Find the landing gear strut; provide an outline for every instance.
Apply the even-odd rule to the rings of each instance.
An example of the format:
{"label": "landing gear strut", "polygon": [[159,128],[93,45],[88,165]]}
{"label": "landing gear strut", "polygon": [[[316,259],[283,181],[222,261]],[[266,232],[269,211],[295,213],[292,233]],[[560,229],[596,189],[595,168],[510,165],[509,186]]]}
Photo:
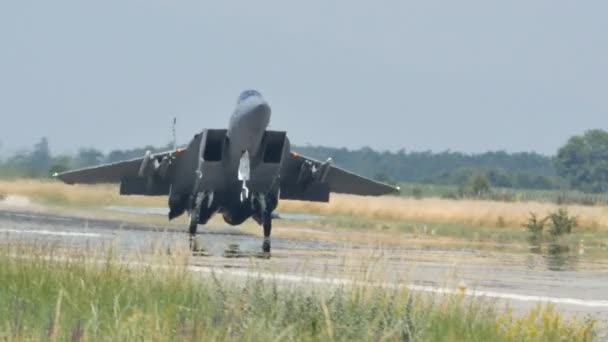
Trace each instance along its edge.
{"label": "landing gear strut", "polygon": [[263,252],[269,254],[271,250],[271,242],[270,238],[272,227],[272,216],[270,212],[266,210],[262,213],[262,227],[263,225],[264,238],[262,248]]}
{"label": "landing gear strut", "polygon": [[[201,221],[201,213],[205,200],[207,200],[207,206],[210,207],[213,200],[213,193],[199,192],[196,196],[194,200],[193,207],[190,213],[189,232],[189,238],[190,250],[195,253],[204,253],[203,249],[199,248],[196,238],[196,236],[198,225]],[[206,223],[208,217],[202,218]]]}
{"label": "landing gear strut", "polygon": [[253,199],[253,203],[254,210],[258,210],[259,216],[254,216],[257,222],[262,226],[263,230],[264,238],[262,248],[263,253],[269,256],[271,249],[271,239],[270,239],[272,227],[272,211],[274,207],[269,207],[269,203],[267,201],[269,198],[263,194],[255,194]]}

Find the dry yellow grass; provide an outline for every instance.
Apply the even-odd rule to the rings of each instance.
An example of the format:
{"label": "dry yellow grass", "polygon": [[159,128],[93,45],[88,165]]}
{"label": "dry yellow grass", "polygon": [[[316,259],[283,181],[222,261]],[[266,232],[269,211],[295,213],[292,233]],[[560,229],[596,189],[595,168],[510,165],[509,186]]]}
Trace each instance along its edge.
{"label": "dry yellow grass", "polygon": [[[284,212],[302,212],[317,213],[323,215],[337,215],[366,217],[374,219],[418,221],[419,222],[460,223],[465,224],[495,226],[501,219],[505,226],[518,227],[528,219],[530,212],[544,215],[559,208],[556,204],[532,202],[503,202],[472,200],[454,200],[431,198],[418,200],[399,197],[365,197],[345,195],[333,195],[329,204],[289,201],[282,201],[279,209]],[[608,231],[608,207],[569,206],[568,209],[571,214],[578,216],[580,226],[590,230],[599,230]]]}
{"label": "dry yellow grass", "polygon": [[98,185],[68,185],[57,181],[49,180],[18,180],[14,181],[0,181],[0,195],[20,195],[25,196],[35,201],[47,204],[91,206],[116,205],[144,206],[153,207],[163,207],[167,205],[167,198],[163,196],[156,197],[142,196],[120,196],[118,186],[110,184]]}
{"label": "dry yellow grass", "polygon": [[[557,209],[557,205],[548,203],[526,202],[503,202],[468,200],[452,200],[431,198],[418,200],[398,197],[365,197],[333,194],[330,203],[317,203],[293,201],[281,201],[278,210],[282,212],[301,212],[331,215],[351,216],[382,220],[394,220],[424,222],[455,223],[474,225],[496,226],[500,219],[505,226],[518,227],[527,220],[530,212],[544,215]],[[161,207],[166,206],[166,197],[120,196],[116,185],[66,185],[56,181],[19,180],[17,181],[0,181],[0,194],[9,194],[26,196],[34,201],[60,205],[100,206],[107,205],[119,205]],[[581,228],[596,231],[608,231],[608,207],[594,207],[573,205],[568,207],[571,214],[578,216]]]}

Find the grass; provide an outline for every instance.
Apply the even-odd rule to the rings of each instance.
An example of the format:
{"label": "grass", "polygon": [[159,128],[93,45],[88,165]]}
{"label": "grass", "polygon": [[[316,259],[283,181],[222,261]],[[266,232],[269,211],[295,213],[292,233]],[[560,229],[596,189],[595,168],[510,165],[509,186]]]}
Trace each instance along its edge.
{"label": "grass", "polygon": [[48,205],[85,207],[96,207],[110,205],[124,205],[158,207],[167,207],[167,197],[131,196],[121,196],[117,185],[112,184],[96,185],[67,185],[58,181],[48,180],[22,179],[23,180],[5,181],[0,181],[0,195],[21,195],[39,203]]}
{"label": "grass", "polygon": [[181,256],[165,257],[165,267],[135,266],[123,263],[110,251],[97,254],[102,261],[94,261],[88,256],[47,246],[33,246],[3,245],[0,251],[0,340],[155,340],[282,341],[357,340],[390,341],[397,340],[420,341],[527,341],[590,340],[594,338],[594,320],[583,321],[562,315],[551,306],[539,306],[522,316],[514,314],[511,310],[502,311],[492,302],[482,299],[471,299],[458,295],[431,295],[412,292],[402,288],[384,288],[357,282],[345,285],[328,286],[311,283],[287,284],[276,280],[259,278],[253,275],[245,279],[232,279],[216,274],[193,274],[185,266],[189,261]]}
{"label": "grass", "polygon": [[[322,220],[305,222],[294,222],[282,221],[280,227],[274,230],[273,236],[290,239],[299,239],[329,241],[333,241],[346,244],[360,244],[393,248],[432,247],[454,249],[473,248],[477,250],[492,251],[499,251],[513,253],[529,253],[532,248],[539,248],[538,243],[530,244],[530,233],[524,228],[500,228],[489,226],[473,226],[457,224],[376,221],[346,217],[329,217]],[[587,260],[605,259],[608,251],[608,232],[575,232],[562,236],[557,242],[572,253],[578,253],[580,247],[584,245],[584,256],[575,256]],[[543,245],[541,249],[543,255],[551,254],[546,250],[552,242],[549,238],[538,241]],[[253,234],[259,233],[260,229],[256,226],[243,228]]]}
{"label": "grass", "polygon": [[[428,198],[418,200],[398,197],[367,197],[333,194],[330,203],[321,203],[294,201],[281,201],[278,210],[285,212],[302,212],[329,215],[369,218],[369,219],[417,222],[453,223],[477,226],[491,226],[520,227],[526,221],[531,211],[544,216],[560,207],[551,203],[523,202],[510,203],[478,200],[456,200]],[[86,207],[96,207],[108,205],[120,205],[162,207],[167,206],[165,197],[128,196],[119,196],[117,185],[67,185],[54,181],[20,180],[18,181],[0,181],[0,193],[22,195],[44,204]],[[608,231],[608,207],[573,206],[567,207],[570,213],[578,217],[579,229],[591,231]]]}
{"label": "grass", "polygon": [[[360,217],[377,220],[455,224],[459,224],[471,226],[483,226],[520,228],[522,224],[526,222],[530,212],[535,212],[541,215],[545,215],[558,209],[560,207],[551,203],[523,202],[512,203],[477,200],[453,200],[433,198],[428,198],[419,200],[397,197],[364,197],[345,195],[333,195],[329,204],[321,203],[286,201],[281,202],[279,209],[286,212],[306,212],[324,215],[335,215],[347,217]],[[578,206],[568,206],[568,211],[573,215],[578,216],[579,229],[583,231],[603,231],[608,232],[608,207],[600,207]]]}
{"label": "grass", "polygon": [[[608,194],[593,194],[585,193],[575,190],[562,190],[524,189],[493,187],[486,196],[490,199],[499,201],[516,202],[530,202],[528,201],[570,204],[595,205],[608,205]],[[416,183],[401,183],[400,186],[402,196],[416,197],[420,198],[425,197],[453,198],[458,197],[462,190],[460,186],[454,185],[432,184]]]}
{"label": "grass", "polygon": [[[495,226],[487,226],[481,225],[472,227],[468,224],[416,221],[394,220],[380,220],[355,218],[348,216],[331,216],[320,221],[319,226],[333,227],[332,226],[361,230],[374,231],[395,231],[422,236],[433,236],[460,237],[469,240],[489,240],[501,242],[519,241],[529,234],[523,229],[499,229]],[[315,224],[314,220],[311,224]]]}

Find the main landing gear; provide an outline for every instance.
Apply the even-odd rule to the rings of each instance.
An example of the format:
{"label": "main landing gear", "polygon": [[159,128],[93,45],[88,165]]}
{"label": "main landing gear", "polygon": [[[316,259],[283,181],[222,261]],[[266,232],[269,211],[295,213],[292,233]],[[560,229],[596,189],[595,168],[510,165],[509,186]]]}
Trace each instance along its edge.
{"label": "main landing gear", "polygon": [[[254,254],[257,256],[264,258],[270,257],[271,247],[272,212],[276,207],[277,202],[276,195],[271,194],[267,195],[256,193],[250,193],[250,197],[240,204],[240,210],[232,212],[224,212],[224,220],[229,224],[234,225],[238,225],[251,216],[263,229],[262,254]],[[213,192],[200,192],[194,197],[190,211],[189,232],[189,239],[190,249],[194,255],[210,255],[198,243],[196,237],[198,225],[206,223],[216,208],[212,206],[213,196]],[[237,253],[229,253],[231,257],[246,256],[252,256],[247,254]]]}
{"label": "main landing gear", "polygon": [[262,249],[263,253],[268,253],[269,256],[271,249],[271,242],[270,238],[272,227],[272,216],[270,212],[266,212],[262,214],[262,224],[264,236],[263,244],[262,245]]}
{"label": "main landing gear", "polygon": [[[190,250],[196,255],[209,255],[206,250],[198,246],[196,236],[198,224],[203,224],[207,222],[210,216],[210,212],[207,210],[203,210],[210,208],[213,201],[213,192],[199,192],[194,199],[193,208],[190,213],[189,230],[189,240]],[[206,217],[202,217],[204,211]],[[202,207],[206,204],[206,208]]]}
{"label": "main landing gear", "polygon": [[263,230],[263,238],[262,251],[265,256],[270,256],[271,246],[271,239],[270,239],[272,228],[272,209],[275,207],[268,201],[273,197],[269,196],[265,196],[264,194],[254,194],[252,201],[252,205],[254,212],[253,218],[262,226]]}
{"label": "main landing gear", "polygon": [[[271,249],[271,242],[270,238],[272,226],[272,211],[276,208],[278,199],[276,194],[271,191],[268,195],[258,192],[250,192],[247,183],[250,179],[250,163],[248,151],[244,151],[239,161],[238,174],[238,179],[241,183],[241,188],[238,197],[233,197],[224,210],[224,220],[231,225],[238,225],[250,217],[253,217],[263,228],[262,257],[269,257]],[[203,224],[207,222],[213,212],[217,209],[217,205],[212,208],[213,198],[214,192],[204,191],[196,194],[191,203],[189,230],[190,236],[190,248],[195,254],[201,251],[197,244],[196,235],[198,224]],[[230,253],[231,256],[235,253]]]}

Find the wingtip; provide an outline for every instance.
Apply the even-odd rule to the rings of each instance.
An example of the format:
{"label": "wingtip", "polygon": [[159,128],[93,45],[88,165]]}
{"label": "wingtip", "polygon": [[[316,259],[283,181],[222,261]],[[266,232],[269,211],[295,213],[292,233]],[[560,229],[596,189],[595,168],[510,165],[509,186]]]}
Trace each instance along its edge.
{"label": "wingtip", "polygon": [[387,190],[385,194],[390,195],[399,195],[401,192],[401,188],[399,186],[389,185],[387,186],[391,189],[389,190]]}
{"label": "wingtip", "polygon": [[73,185],[75,183],[69,181],[64,177],[64,173],[60,173],[56,172],[52,174],[51,178],[54,179],[58,180],[64,183],[69,185]]}

